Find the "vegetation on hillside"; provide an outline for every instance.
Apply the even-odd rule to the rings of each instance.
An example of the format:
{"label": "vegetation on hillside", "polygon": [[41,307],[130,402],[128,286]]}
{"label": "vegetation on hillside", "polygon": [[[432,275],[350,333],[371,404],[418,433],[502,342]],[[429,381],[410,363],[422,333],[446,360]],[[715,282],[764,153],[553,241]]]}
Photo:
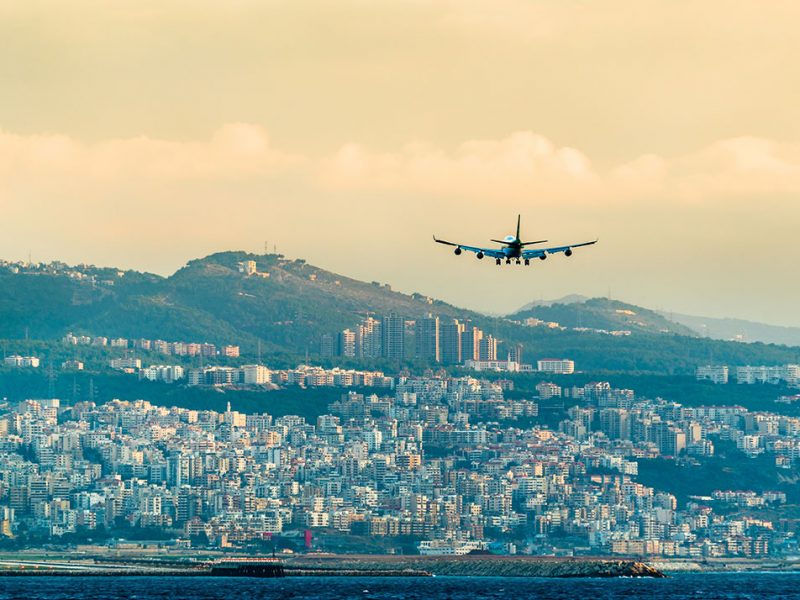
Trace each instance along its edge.
{"label": "vegetation on hillside", "polygon": [[[94,284],[60,275],[0,273],[0,338],[24,338],[55,339],[69,332],[122,337],[240,344],[243,353],[253,359],[259,342],[264,358],[316,355],[321,335],[353,326],[369,314],[379,316],[393,312],[413,320],[429,313],[473,323],[507,344],[523,344],[527,362],[546,357],[566,357],[574,359],[579,370],[689,374],[700,364],[779,364],[800,361],[800,349],[762,344],[744,344],[691,337],[653,311],[598,298],[582,304],[580,314],[574,305],[535,307],[513,318],[517,319],[529,314],[563,323],[601,329],[631,329],[631,336],[618,337],[597,333],[524,326],[506,319],[489,317],[416,294],[400,294],[381,284],[356,281],[312,266],[301,260],[289,261],[277,255],[254,255],[241,252],[225,252],[192,261],[170,277],[108,270],[106,284]],[[253,259],[261,276],[246,276],[238,271],[238,262]],[[409,365],[425,366],[411,358],[404,364],[376,363],[390,371]],[[669,325],[673,333],[661,333]]]}
{"label": "vegetation on hillside", "polygon": [[558,323],[562,326],[572,328],[578,327],[607,330],[625,330],[652,333],[671,333],[693,337],[697,335],[693,329],[669,320],[657,312],[637,306],[605,298],[592,298],[582,302],[562,303],[528,306],[509,316],[510,319],[520,320],[532,317],[545,321]]}

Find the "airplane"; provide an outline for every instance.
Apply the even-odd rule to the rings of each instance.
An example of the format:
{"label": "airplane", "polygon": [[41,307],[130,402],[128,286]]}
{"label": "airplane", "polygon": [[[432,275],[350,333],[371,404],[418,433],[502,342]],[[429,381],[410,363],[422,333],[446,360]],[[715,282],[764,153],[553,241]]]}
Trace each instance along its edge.
{"label": "airplane", "polygon": [[494,258],[497,265],[501,265],[504,260],[507,265],[513,260],[519,265],[523,260],[525,265],[529,265],[531,259],[545,260],[549,254],[562,253],[568,257],[572,255],[575,248],[597,244],[597,240],[549,248],[525,249],[526,246],[544,243],[548,240],[528,241],[521,241],[520,236],[520,228],[521,216],[518,215],[516,235],[508,235],[502,240],[492,239],[491,241],[504,245],[499,249],[483,248],[470,246],[439,239],[433,236],[434,242],[455,247],[454,253],[459,256],[464,250],[475,253],[478,259],[483,259],[485,255]]}

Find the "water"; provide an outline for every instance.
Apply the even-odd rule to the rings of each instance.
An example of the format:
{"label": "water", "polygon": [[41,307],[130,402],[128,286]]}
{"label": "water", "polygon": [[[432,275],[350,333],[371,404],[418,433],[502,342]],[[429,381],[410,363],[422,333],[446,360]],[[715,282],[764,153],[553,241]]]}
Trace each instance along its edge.
{"label": "water", "polygon": [[800,598],[800,574],[765,573],[761,574],[679,574],[666,579],[552,579],[530,578],[461,578],[445,577],[429,578],[323,577],[268,579],[190,577],[66,577],[34,576],[0,577],[0,600],[123,599],[139,600],[224,599],[246,600],[261,599],[325,599],[394,600],[456,600],[478,598],[512,600],[545,599],[583,600],[626,599],[767,599]]}

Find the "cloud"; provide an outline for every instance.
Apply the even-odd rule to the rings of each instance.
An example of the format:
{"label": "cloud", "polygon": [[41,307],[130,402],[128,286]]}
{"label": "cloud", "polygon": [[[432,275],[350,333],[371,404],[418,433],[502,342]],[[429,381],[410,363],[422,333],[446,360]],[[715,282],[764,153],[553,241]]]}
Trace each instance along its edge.
{"label": "cloud", "polygon": [[749,197],[794,194],[800,193],[800,143],[783,143],[756,137],[739,137],[715,142],[695,153],[675,160],[670,169],[670,185],[681,197],[696,200],[706,197]]}
{"label": "cloud", "polygon": [[167,140],[143,136],[87,142],[61,134],[23,135],[0,131],[0,189],[8,199],[19,189],[49,190],[53,201],[64,187],[100,199],[104,190],[150,185],[220,184],[240,184],[254,179],[267,188],[271,179],[288,174],[322,202],[326,191],[396,192],[425,199],[489,201],[496,199],[514,200],[537,197],[578,202],[638,202],[652,200],[698,202],[729,198],[775,197],[800,193],[800,143],[779,142],[757,137],[740,137],[716,141],[692,153],[674,157],[646,154],[617,165],[602,167],[579,149],[560,145],[533,131],[519,131],[498,139],[472,139],[449,150],[426,141],[411,142],[393,151],[378,151],[354,142],[345,143],[335,151],[316,156],[288,152],[274,146],[264,128],[256,124],[232,123],[221,126],[204,141]]}
{"label": "cloud", "polygon": [[68,136],[59,134],[21,135],[0,131],[0,183],[50,182],[58,183],[65,179],[77,184],[84,182],[88,185],[128,183],[132,181],[157,182],[171,182],[189,180],[210,180],[269,175],[301,165],[304,161],[302,157],[274,149],[265,130],[260,126],[244,123],[232,123],[221,126],[206,141],[178,141],[152,138],[144,136],[87,143]]}
{"label": "cloud", "polygon": [[347,144],[319,163],[318,176],[324,185],[339,189],[388,189],[456,197],[479,198],[501,197],[514,199],[544,194],[555,199],[602,201],[635,201],[661,198],[678,201],[793,194],[800,193],[800,144],[779,142],[755,137],[741,137],[717,141],[695,152],[672,158],[648,154],[603,170],[579,149],[558,146],[546,138],[530,131],[520,131],[500,140],[473,140],[465,142],[450,152],[427,143],[409,144],[396,153],[373,152],[358,144]]}
{"label": "cloud", "polygon": [[527,131],[520,131],[498,140],[471,140],[463,143],[450,153],[429,143],[418,142],[407,145],[397,152],[375,153],[357,144],[346,144],[331,156],[319,162],[318,176],[323,184],[336,188],[370,188],[420,192],[443,195],[490,196],[561,190],[565,192],[583,190],[596,179],[590,160],[578,150],[568,147],[559,147],[543,136]]}

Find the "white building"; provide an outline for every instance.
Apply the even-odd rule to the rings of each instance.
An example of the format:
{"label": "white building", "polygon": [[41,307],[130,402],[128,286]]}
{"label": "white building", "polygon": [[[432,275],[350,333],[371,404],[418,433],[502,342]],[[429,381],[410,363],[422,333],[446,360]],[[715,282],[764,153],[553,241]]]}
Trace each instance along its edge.
{"label": "white building", "polygon": [[518,362],[512,361],[486,360],[470,360],[465,360],[464,364],[465,368],[477,371],[496,371],[519,372],[522,366]]}
{"label": "white building", "polygon": [[109,364],[112,369],[141,369],[141,360],[137,358],[127,357],[123,358],[117,358],[109,360]]}
{"label": "white building", "polygon": [[151,366],[141,370],[141,377],[153,381],[162,381],[167,383],[171,383],[184,378],[185,373],[183,367],[179,365],[151,365]]}
{"label": "white building", "polygon": [[487,543],[475,540],[471,541],[426,540],[419,542],[418,549],[420,554],[431,556],[464,555],[468,554],[473,551],[481,551],[487,549]]}
{"label": "white building", "polygon": [[539,372],[555,374],[570,374],[574,373],[575,369],[574,361],[569,359],[543,359],[537,361],[537,368]]}
{"label": "white building", "polygon": [[245,274],[249,276],[257,274],[257,268],[256,261],[252,260],[246,260],[248,261],[239,262],[238,265],[239,272]]}
{"label": "white building", "polygon": [[737,366],[736,373],[737,382],[741,384],[750,384],[761,383],[776,384],[783,382],[793,385],[800,383],[800,365],[789,364],[778,366]]}
{"label": "white building", "polygon": [[538,394],[541,399],[549,399],[555,397],[562,397],[562,388],[559,386],[550,382],[541,382],[536,385],[535,389],[537,390]]}
{"label": "white building", "polygon": [[263,365],[245,365],[241,367],[243,375],[242,376],[243,383],[247,385],[262,385],[271,382],[271,374],[269,369]]}
{"label": "white building", "polygon": [[729,377],[729,370],[727,366],[723,365],[707,365],[705,366],[698,366],[696,370],[696,379],[699,381],[705,380],[710,381],[715,384],[727,384]]}
{"label": "white building", "polygon": [[40,365],[40,360],[38,357],[28,356],[13,355],[5,358],[4,363],[5,366],[14,367],[29,367],[38,368]]}

